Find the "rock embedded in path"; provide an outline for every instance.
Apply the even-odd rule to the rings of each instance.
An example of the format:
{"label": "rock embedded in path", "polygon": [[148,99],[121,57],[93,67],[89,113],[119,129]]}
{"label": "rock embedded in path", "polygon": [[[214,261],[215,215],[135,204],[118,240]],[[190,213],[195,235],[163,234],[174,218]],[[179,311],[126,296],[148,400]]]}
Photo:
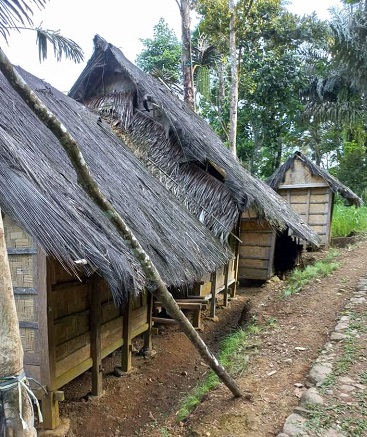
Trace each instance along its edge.
{"label": "rock embedded in path", "polygon": [[307,406],[307,404],[316,404],[320,405],[324,403],[323,399],[320,395],[315,387],[311,387],[304,393],[303,394],[300,400],[300,405],[305,406]]}
{"label": "rock embedded in path", "polygon": [[287,434],[290,437],[308,436],[308,434],[305,429],[306,425],[307,419],[306,419],[298,414],[293,413],[295,414],[292,414],[287,418],[283,428],[283,433]]}
{"label": "rock embedded in path", "polygon": [[325,363],[323,364],[319,363],[312,367],[308,378],[310,382],[317,385],[317,386],[322,384],[325,380],[332,372],[332,367],[329,363]]}

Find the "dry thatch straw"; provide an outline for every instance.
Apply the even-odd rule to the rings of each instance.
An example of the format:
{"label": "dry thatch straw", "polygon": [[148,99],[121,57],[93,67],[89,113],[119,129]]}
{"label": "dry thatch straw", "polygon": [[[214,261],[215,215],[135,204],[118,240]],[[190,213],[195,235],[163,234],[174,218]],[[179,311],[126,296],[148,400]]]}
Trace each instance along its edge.
{"label": "dry thatch straw", "polygon": [[[116,303],[120,304],[128,293],[138,293],[146,284],[141,269],[108,220],[94,204],[78,184],[76,175],[64,151],[52,133],[41,123],[0,74],[0,207],[30,234],[34,237],[47,254],[56,258],[70,271],[77,274],[78,268],[85,268],[88,274],[96,269],[109,282]],[[233,256],[227,245],[222,245],[199,221],[189,214],[167,190],[152,176],[113,132],[107,124],[99,121],[95,113],[20,68],[19,72],[44,103],[63,123],[78,142],[93,175],[104,193],[128,224],[154,263],[166,284],[180,289],[189,286],[206,274],[215,270]],[[83,258],[89,263],[84,267],[74,263]]]}
{"label": "dry thatch straw", "polygon": [[270,177],[266,182],[275,190],[277,190],[279,186],[285,179],[286,172],[290,169],[294,169],[295,162],[297,159],[302,162],[303,165],[309,169],[312,175],[319,176],[326,182],[334,193],[338,193],[347,200],[350,205],[361,206],[363,203],[362,199],[357,196],[353,191],[341,183],[341,182],[331,175],[325,170],[317,166],[304,155],[301,152],[297,151],[282,164]]}
{"label": "dry thatch straw", "polygon": [[[125,58],[119,49],[108,43],[97,35],[94,40],[95,46],[94,53],[69,94],[73,98],[88,105],[97,111],[119,130],[124,140],[151,171],[168,188],[222,241],[226,240],[238,219],[240,213],[249,208],[253,208],[274,227],[281,229],[288,227],[298,237],[316,245],[320,242],[317,236],[284,201],[266,184],[250,175],[224,146],[220,139],[203,119],[193,112],[190,107],[174,95],[158,80],[142,71]],[[151,106],[149,113],[145,109],[148,99]],[[156,111],[155,117],[150,115]]]}

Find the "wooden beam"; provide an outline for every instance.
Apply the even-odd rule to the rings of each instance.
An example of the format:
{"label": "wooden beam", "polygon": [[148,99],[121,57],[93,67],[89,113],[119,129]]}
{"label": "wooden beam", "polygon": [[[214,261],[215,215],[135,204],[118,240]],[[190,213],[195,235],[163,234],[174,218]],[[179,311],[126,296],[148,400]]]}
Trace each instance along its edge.
{"label": "wooden beam", "polygon": [[38,273],[38,279],[40,314],[39,326],[40,336],[41,372],[41,383],[47,387],[48,394],[42,398],[42,411],[44,420],[43,425],[45,429],[55,429],[60,423],[58,402],[54,395],[57,390],[56,363],[56,351],[55,330],[53,308],[52,289],[52,285],[54,281],[54,269],[52,264],[54,261],[47,259],[44,253],[39,248],[37,257]]}
{"label": "wooden beam", "polygon": [[153,302],[153,298],[152,294],[148,291],[146,291],[147,307],[147,318],[148,328],[144,333],[144,348],[146,348],[151,349],[152,347],[152,320]]}
{"label": "wooden beam", "polygon": [[230,261],[225,265],[224,270],[224,294],[223,303],[225,307],[227,307],[229,302],[229,286],[228,282],[229,272],[229,266],[231,261]]}
{"label": "wooden beam", "polygon": [[103,392],[102,371],[101,337],[102,308],[101,305],[101,289],[99,277],[95,274],[89,279],[90,307],[91,340],[91,356],[93,363],[91,372],[92,376],[92,390],[91,392],[93,396],[101,396]]}
{"label": "wooden beam", "polygon": [[210,317],[213,318],[215,317],[216,309],[216,299],[217,279],[217,273],[218,272],[214,271],[211,276],[211,296],[210,313]]}
{"label": "wooden beam", "polygon": [[124,306],[122,310],[123,318],[123,324],[122,322],[123,330],[123,340],[121,362],[121,368],[122,372],[129,372],[132,367],[132,353],[131,332],[132,330],[131,325],[131,321],[132,305],[130,295],[127,301]]}

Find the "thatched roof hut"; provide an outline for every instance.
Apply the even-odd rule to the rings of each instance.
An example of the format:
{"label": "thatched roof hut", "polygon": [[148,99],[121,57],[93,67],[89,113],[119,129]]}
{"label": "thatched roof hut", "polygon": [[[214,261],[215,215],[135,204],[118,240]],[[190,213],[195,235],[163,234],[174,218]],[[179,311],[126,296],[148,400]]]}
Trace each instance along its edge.
{"label": "thatched roof hut", "polygon": [[[57,139],[35,116],[9,85],[4,77],[0,75],[1,98],[0,109],[0,207],[33,237],[48,255],[58,259],[67,269],[77,274],[80,267],[88,273],[97,270],[109,283],[116,303],[121,303],[129,292],[136,294],[144,288],[145,280],[140,267],[109,222],[78,184],[76,175]],[[178,288],[192,284],[205,274],[224,264],[231,256],[231,251],[226,245],[222,245],[200,222],[179,205],[177,201],[144,167],[114,134],[106,123],[99,121],[95,113],[20,68],[19,72],[47,106],[63,123],[78,142],[92,173],[104,193],[126,221],[156,266],[167,285]],[[76,260],[87,260],[87,265],[76,264]]]}
{"label": "thatched roof hut", "polygon": [[277,191],[281,185],[285,182],[287,172],[295,170],[296,160],[303,165],[303,167],[307,168],[312,176],[319,177],[325,181],[325,182],[330,188],[333,193],[337,193],[345,199],[350,204],[358,207],[362,205],[363,201],[354,192],[325,170],[315,164],[298,150],[282,164],[267,180],[268,185]]}
{"label": "thatched roof hut", "polygon": [[281,195],[314,231],[319,235],[322,246],[329,246],[331,235],[331,224],[334,199],[334,194],[339,193],[350,205],[361,206],[362,200],[353,192],[325,170],[317,166],[300,152],[296,152],[295,154],[286,160],[284,164],[280,166],[268,180],[268,184]]}
{"label": "thatched roof hut", "polygon": [[95,50],[87,65],[70,91],[70,96],[94,109],[111,123],[134,152],[157,177],[206,225],[216,236],[225,241],[245,209],[253,208],[274,227],[291,229],[295,235],[314,244],[318,245],[318,238],[299,218],[278,195],[264,183],[251,176],[230,153],[207,123],[157,79],[143,72],[129,61],[120,50],[97,35],[94,40]]}

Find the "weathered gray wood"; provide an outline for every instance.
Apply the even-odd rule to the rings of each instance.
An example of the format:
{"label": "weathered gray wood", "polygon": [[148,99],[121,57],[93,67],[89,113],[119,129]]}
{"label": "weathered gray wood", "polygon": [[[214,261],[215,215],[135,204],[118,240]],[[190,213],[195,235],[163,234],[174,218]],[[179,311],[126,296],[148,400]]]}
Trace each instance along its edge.
{"label": "weathered gray wood", "polygon": [[131,318],[132,312],[131,298],[130,297],[123,307],[123,340],[121,360],[121,370],[124,372],[129,372],[132,367],[132,345],[131,340],[132,322]]}
{"label": "weathered gray wood", "polygon": [[89,282],[90,304],[91,342],[91,357],[93,361],[92,370],[92,396],[99,396],[103,393],[102,374],[101,336],[102,309],[101,304],[101,289],[98,275],[93,275]]}
{"label": "weathered gray wood", "polygon": [[215,270],[212,274],[211,287],[211,296],[210,313],[210,317],[213,318],[215,317],[216,311],[216,301],[217,281],[217,273]]}
{"label": "weathered gray wood", "polygon": [[[42,382],[46,387],[49,393],[42,398],[42,410],[44,418],[43,425],[45,429],[53,429],[58,426],[60,422],[58,401],[55,399],[54,394],[57,390],[56,361],[56,350],[55,331],[52,296],[52,285],[54,281],[54,272],[51,260],[46,259],[45,255],[39,252],[38,261],[38,272],[39,278],[38,283],[40,302],[41,307],[39,325],[40,329],[41,357],[41,376]],[[45,297],[42,300],[41,296]]]}

